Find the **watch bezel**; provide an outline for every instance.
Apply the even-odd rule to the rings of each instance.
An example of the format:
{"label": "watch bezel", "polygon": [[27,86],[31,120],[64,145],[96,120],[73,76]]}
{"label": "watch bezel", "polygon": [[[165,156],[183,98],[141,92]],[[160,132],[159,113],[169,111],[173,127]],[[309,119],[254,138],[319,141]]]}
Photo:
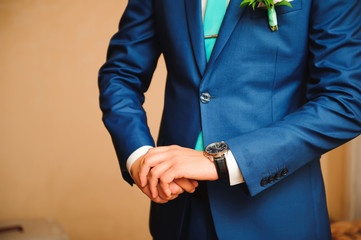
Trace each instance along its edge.
{"label": "watch bezel", "polygon": [[[222,142],[217,142],[209,144],[205,149],[204,151],[207,156],[212,157],[212,159],[217,158],[223,155],[227,152],[228,148],[227,142],[226,144],[224,141],[220,141]],[[225,146],[222,150],[219,150],[219,152],[210,152],[210,148],[214,147],[214,146],[218,144],[221,144]]]}

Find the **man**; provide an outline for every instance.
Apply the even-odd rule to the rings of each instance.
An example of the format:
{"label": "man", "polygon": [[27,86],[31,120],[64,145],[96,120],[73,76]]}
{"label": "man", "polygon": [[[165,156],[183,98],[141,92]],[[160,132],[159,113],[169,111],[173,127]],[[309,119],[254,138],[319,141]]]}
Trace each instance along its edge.
{"label": "man", "polygon": [[[279,30],[272,32],[267,25],[267,11],[261,8],[240,7],[241,0],[228,1],[207,17],[207,12],[212,0],[130,0],[119,25],[119,30],[111,40],[106,64],[99,71],[100,104],[103,114],[103,120],[112,137],[124,179],[130,183],[134,182],[151,199],[150,230],[154,239],[330,239],[330,229],[319,159],[322,154],[357,136],[361,130],[361,14],[361,3],[357,0],[295,0],[291,2],[293,8],[286,6],[276,6]],[[150,134],[142,104],[160,53],[164,54],[168,72],[164,108],[157,148]],[[217,28],[208,34],[209,26]]]}

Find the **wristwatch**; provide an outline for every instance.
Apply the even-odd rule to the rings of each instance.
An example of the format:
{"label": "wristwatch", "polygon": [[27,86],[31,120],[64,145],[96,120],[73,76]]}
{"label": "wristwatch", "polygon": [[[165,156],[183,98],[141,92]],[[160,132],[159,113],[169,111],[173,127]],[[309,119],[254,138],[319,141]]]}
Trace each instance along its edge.
{"label": "wristwatch", "polygon": [[225,155],[228,150],[229,149],[227,144],[223,141],[219,142],[212,143],[205,148],[204,152],[204,156],[210,160],[210,161],[214,162],[218,175],[219,178],[228,178],[228,170],[226,162]]}

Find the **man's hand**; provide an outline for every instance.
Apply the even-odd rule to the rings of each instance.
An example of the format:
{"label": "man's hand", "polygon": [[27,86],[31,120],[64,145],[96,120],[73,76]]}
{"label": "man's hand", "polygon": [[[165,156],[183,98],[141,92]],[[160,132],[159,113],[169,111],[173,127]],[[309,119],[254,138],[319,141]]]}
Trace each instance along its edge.
{"label": "man's hand", "polygon": [[141,165],[138,167],[139,171],[140,189],[148,187],[147,193],[151,194],[151,198],[157,199],[160,195],[164,195],[169,198],[173,196],[172,190],[174,181],[178,182],[178,179],[209,180],[218,180],[218,175],[215,166],[211,161],[204,156],[202,151],[198,151],[191,149],[178,146],[168,146],[166,147],[159,147],[151,149],[144,155],[142,160],[137,164]]}
{"label": "man's hand", "polygon": [[185,191],[190,192],[188,193],[193,193],[198,185],[198,182],[194,180],[184,179],[177,179],[168,185],[171,193],[170,195],[166,195],[163,190],[158,187],[158,193],[159,193],[156,197],[152,197],[151,192],[149,188],[149,185],[145,184],[144,186],[141,186],[140,181],[139,172],[141,165],[144,160],[145,155],[143,155],[134,162],[131,168],[131,172],[133,177],[133,179],[136,184],[141,190],[144,193],[153,201],[157,203],[165,203],[176,198],[182,193]]}

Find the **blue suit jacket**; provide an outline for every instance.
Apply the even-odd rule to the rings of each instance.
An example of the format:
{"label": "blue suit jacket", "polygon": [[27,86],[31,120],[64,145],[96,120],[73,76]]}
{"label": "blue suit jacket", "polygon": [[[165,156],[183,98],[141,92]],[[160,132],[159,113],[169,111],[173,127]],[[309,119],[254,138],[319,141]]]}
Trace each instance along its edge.
{"label": "blue suit jacket", "polygon": [[[210,206],[219,239],[315,239],[330,239],[329,223],[319,159],[321,155],[358,135],[361,130],[361,3],[357,0],[294,0],[291,8],[284,6],[277,7],[279,31],[271,32],[267,24],[267,13],[264,9],[239,8],[241,0],[231,0],[210,60],[207,65],[203,38],[200,0],[130,0],[119,26],[119,32],[111,39],[107,60],[99,74],[100,102],[104,122],[112,137],[125,181],[133,183],[125,167],[127,157],[140,146],[155,144],[147,126],[146,115],[142,106],[144,99],[143,93],[148,89],[159,55],[163,52],[168,72],[164,110],[158,141],[159,146],[173,144],[194,148],[198,133],[203,130],[205,145],[222,140],[227,141],[247,183],[230,187],[227,181],[208,182]],[[183,193],[179,198],[162,205],[152,203],[150,222],[151,232],[156,239],[178,239],[188,195]],[[265,186],[261,186],[261,180],[275,174],[283,169],[288,169],[288,174]],[[208,104],[200,101],[202,93],[208,93],[212,96]]]}

